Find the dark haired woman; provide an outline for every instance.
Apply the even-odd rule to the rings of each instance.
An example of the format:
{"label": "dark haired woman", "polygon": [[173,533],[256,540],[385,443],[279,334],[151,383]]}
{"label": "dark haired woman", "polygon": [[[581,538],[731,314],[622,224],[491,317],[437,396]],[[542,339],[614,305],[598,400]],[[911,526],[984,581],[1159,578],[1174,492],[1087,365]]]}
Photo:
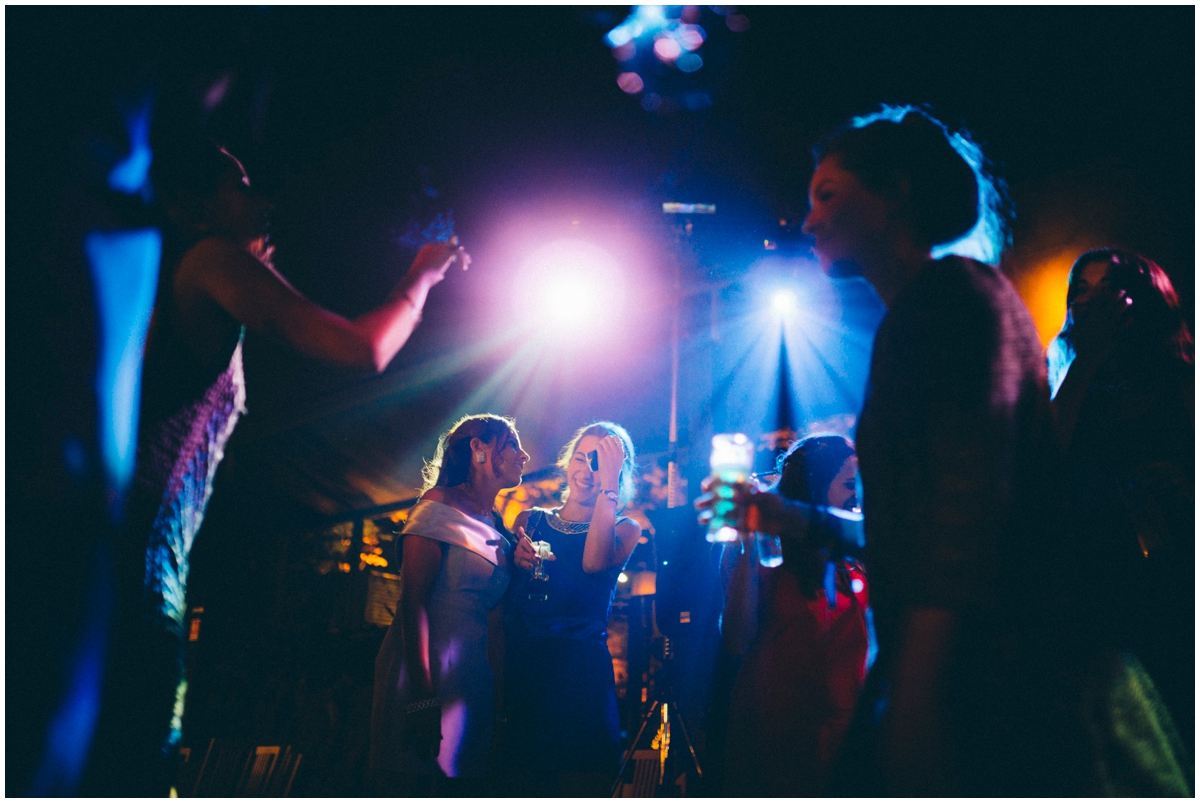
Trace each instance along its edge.
{"label": "dark haired woman", "polygon": [[[861,565],[845,558],[832,561],[827,550],[785,540],[783,565],[770,568],[761,565],[758,537],[749,531],[721,557],[727,586],[721,629],[726,647],[735,654],[745,654],[732,692],[725,752],[725,795],[737,797],[813,797],[824,793],[829,769],[850,721],[867,669],[869,643],[865,578]],[[857,510],[857,459],[852,446],[843,436],[827,435],[806,438],[794,444],[780,459],[781,476],[776,489],[786,499],[847,510]]]}
{"label": "dark haired woman", "polygon": [[512,420],[489,414],[464,418],[441,437],[435,457],[426,470],[426,489],[409,515],[402,534],[401,593],[397,611],[376,659],[371,735],[370,764],[380,795],[399,796],[427,795],[431,792],[480,795],[488,772],[494,720],[493,673],[488,654],[489,614],[503,597],[509,581],[510,545],[494,506],[497,493],[519,485],[527,459]]}
{"label": "dark haired woman", "polygon": [[82,793],[101,796],[165,796],[173,779],[169,758],[179,739],[186,683],[183,679],[184,623],[189,555],[213,488],[213,480],[227,442],[246,404],[241,342],[246,329],[283,341],[299,352],[326,362],[381,372],[412,333],[428,292],[457,258],[466,264],[467,256],[450,244],[426,245],[391,294],[377,308],[351,321],[307,301],[271,265],[265,237],[269,204],[253,190],[239,160],[212,143],[195,143],[172,154],[168,148],[156,153],[154,179],[157,196],[168,220],[157,298],[145,352],[136,471],[126,509],[124,536],[114,556],[116,609],[100,717]]}
{"label": "dark haired woman", "polygon": [[[1077,793],[1086,747],[1058,733],[1052,664],[1071,629],[1055,623],[1057,575],[1030,551],[1053,554],[1061,528],[1054,527],[1049,498],[1054,466],[1053,436],[1044,358],[1030,315],[1008,280],[995,267],[945,252],[972,232],[1004,230],[981,224],[981,217],[996,218],[978,149],[921,110],[908,107],[854,120],[817,147],[805,231],[813,237],[822,266],[833,275],[866,277],[889,308],[874,341],[868,389],[856,437],[862,476],[868,565],[880,652],[842,752],[863,764],[853,772],[837,772],[835,792],[872,795],[1018,795]],[[810,527],[816,509],[764,492],[749,499],[759,512],[758,530],[799,539],[825,537],[826,527]],[[970,252],[999,257],[996,248]]]}
{"label": "dark haired woman", "polygon": [[[619,764],[620,738],[612,659],[607,647],[607,622],[619,574],[636,545],[642,530],[638,522],[619,514],[634,496],[636,486],[634,447],[626,430],[613,422],[599,422],[579,429],[562,451],[559,462],[568,479],[564,505],[555,509],[536,508],[521,513],[516,522],[524,553],[532,555],[532,542],[547,542],[555,559],[546,567],[547,581],[539,582],[523,573],[510,592],[506,615],[505,692],[509,769],[514,775],[513,794],[561,796],[606,796]],[[533,582],[546,588],[530,593]]]}
{"label": "dark haired woman", "polygon": [[1194,375],[1192,338],[1169,278],[1157,264],[1135,253],[1102,247],[1079,256],[1070,272],[1065,323],[1050,349],[1060,441],[1066,449],[1074,495],[1073,520],[1080,537],[1075,553],[1094,582],[1091,621],[1104,628],[1107,644],[1136,653],[1161,692],[1187,745],[1194,748],[1195,660]]}

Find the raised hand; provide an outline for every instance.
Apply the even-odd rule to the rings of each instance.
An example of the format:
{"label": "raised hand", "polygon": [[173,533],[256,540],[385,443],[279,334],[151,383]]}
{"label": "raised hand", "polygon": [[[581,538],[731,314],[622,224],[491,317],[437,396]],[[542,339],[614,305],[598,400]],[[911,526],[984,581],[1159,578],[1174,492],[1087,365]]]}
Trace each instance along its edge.
{"label": "raised hand", "polygon": [[[742,530],[757,531],[778,536],[784,524],[784,510],[786,506],[782,497],[774,492],[757,490],[751,482],[732,484],[733,493],[732,500],[736,506],[734,515],[728,518],[743,523]],[[694,501],[694,507],[699,511],[698,518],[700,523],[707,526],[714,514],[713,508],[717,500],[715,495],[711,491],[716,478],[710,477],[701,482],[702,495]]]}
{"label": "raised hand", "polygon": [[609,435],[600,440],[597,445],[597,474],[602,490],[610,490],[619,491],[620,472],[625,458],[624,447],[619,437]]}
{"label": "raised hand", "polygon": [[413,281],[422,283],[429,287],[441,281],[452,263],[458,261],[465,271],[472,261],[465,249],[457,244],[457,237],[451,241],[425,244],[418,252],[407,274]]}

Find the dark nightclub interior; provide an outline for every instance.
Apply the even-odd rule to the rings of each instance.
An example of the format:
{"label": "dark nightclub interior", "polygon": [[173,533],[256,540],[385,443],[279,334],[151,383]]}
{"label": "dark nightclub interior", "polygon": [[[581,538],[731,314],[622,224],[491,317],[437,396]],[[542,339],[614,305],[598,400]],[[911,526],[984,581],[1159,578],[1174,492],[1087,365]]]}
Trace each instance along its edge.
{"label": "dark nightclub interior", "polygon": [[[1195,10],[1192,6],[23,7],[6,7],[6,796],[766,796],[963,794],[1194,795],[1194,498]],[[455,717],[448,687],[400,697],[395,718],[441,724],[441,753],[427,773],[379,758],[380,673],[417,579],[419,524],[435,505],[501,537],[473,601],[494,589],[507,623],[536,604],[521,533],[547,532],[560,554],[546,564],[552,597],[576,573],[603,612],[590,637],[599,651],[611,760],[576,764],[566,747],[592,711],[569,701],[597,663],[538,652],[510,632],[495,670],[497,727]],[[917,310],[871,276],[840,274],[815,168],[863,177],[851,144],[830,133],[901,127],[926,114],[972,140],[943,136],[997,215],[917,246],[1023,304]],[[1108,493],[1021,450],[1049,356],[1058,423],[1078,384],[1055,373],[1056,338],[1097,261],[1127,267],[1172,292],[1184,379],[1155,396],[1104,375],[1081,387],[1137,419],[1083,444],[1103,405],[1085,398],[1075,431],[1044,438],[1085,469],[1118,463],[1094,441],[1128,441],[1136,463]],[[1122,640],[1101,626],[1048,625],[1023,641],[1022,681],[982,670],[1004,693],[979,704],[980,686],[946,684],[951,738],[931,725],[899,750],[903,674],[896,611],[954,610],[962,623],[1076,610],[1041,593],[1045,572],[1086,587],[1074,599],[1127,599],[1118,616],[1078,604],[1086,621],[1114,621],[1152,644]],[[259,298],[196,279],[223,322],[224,397],[195,463],[170,470],[176,500],[145,518],[167,541],[131,540],[147,468],[165,453],[144,451],[167,380],[185,375],[152,347],[175,311],[177,349],[201,355],[208,335],[181,322],[204,306],[180,290],[190,264],[239,265],[250,258],[265,277]],[[847,607],[862,631],[844,721],[781,689],[765,703],[748,686],[809,684],[849,647],[822,640],[824,670],[762,657],[769,626],[739,627],[737,540],[762,558],[750,610],[780,587],[770,574],[814,562],[815,589],[786,600],[825,623]],[[1000,341],[1037,346],[1033,361],[992,366],[992,402],[1012,389],[1004,468],[980,467],[952,434],[961,423],[933,390],[910,390],[996,314]],[[270,250],[170,233],[192,214],[170,204],[171,159],[204,137],[238,159],[251,183],[234,190],[269,223]],[[955,548],[914,535],[951,577],[903,557],[889,472],[947,480],[960,516],[919,508],[950,532],[977,517],[990,534],[993,493],[1056,498],[1070,523],[1017,507],[990,545]],[[1049,726],[1029,743],[1063,745],[1060,768],[991,749],[1050,709],[976,728],[1018,686],[1027,710],[1077,680],[1102,746],[1079,747]],[[709,543],[695,509],[718,433],[745,433],[753,456],[740,477],[747,501],[730,544]],[[494,472],[427,488],[422,472],[456,421],[488,412],[516,422],[461,449]],[[777,461],[814,435],[836,435],[839,459],[808,496],[788,494]],[[892,399],[910,391],[947,423],[936,447],[888,434],[918,415]],[[801,551],[785,516],[803,508],[805,533],[854,530],[859,547]],[[753,705],[799,706],[816,742],[745,713]],[[345,357],[330,338],[371,324],[384,332],[367,357]],[[171,677],[167,702],[121,720],[128,699]],[[989,664],[983,639],[954,641],[960,675]],[[1090,538],[1127,512],[1134,524],[1109,558]],[[918,174],[900,176],[901,202],[862,179],[863,191],[892,211],[915,195]],[[484,739],[483,756],[444,757],[458,739]],[[165,626],[125,626],[150,599]],[[410,639],[397,652],[402,684],[413,682]],[[911,328],[917,318],[939,334],[922,353]],[[1122,717],[1141,741],[1125,744],[1105,730]],[[595,564],[592,542],[602,526],[613,549]],[[1002,566],[997,580],[968,557],[986,553]],[[461,500],[486,490],[495,515]],[[1104,766],[1099,780],[1071,775],[1075,765]],[[937,737],[960,752],[930,763]],[[566,543],[588,531],[581,565]],[[594,421],[621,425],[572,440]],[[842,224],[847,244],[870,216]],[[554,715],[523,716],[556,696]],[[1123,285],[1124,304],[1149,306]],[[524,480],[494,488],[504,470]],[[436,466],[451,473],[450,443]],[[852,499],[833,499],[838,476]]]}

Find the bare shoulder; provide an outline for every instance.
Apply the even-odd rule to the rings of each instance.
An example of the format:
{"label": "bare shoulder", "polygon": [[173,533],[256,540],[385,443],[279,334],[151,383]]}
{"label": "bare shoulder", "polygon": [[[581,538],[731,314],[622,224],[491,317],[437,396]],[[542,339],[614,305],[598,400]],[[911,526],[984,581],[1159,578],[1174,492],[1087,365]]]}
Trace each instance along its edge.
{"label": "bare shoulder", "polygon": [[642,525],[630,517],[622,517],[615,523],[615,530],[618,537],[627,538],[640,536],[642,529]]}
{"label": "bare shoulder", "polygon": [[436,486],[426,491],[420,498],[420,501],[433,501],[445,504],[448,498],[444,487],[436,487]]}
{"label": "bare shoulder", "polygon": [[180,260],[175,277],[176,289],[185,291],[189,288],[207,288],[211,294],[218,283],[225,284],[235,283],[263,271],[262,263],[237,244],[223,238],[214,236],[205,238],[191,247]]}
{"label": "bare shoulder", "polygon": [[534,509],[526,509],[519,513],[514,522],[514,528],[519,527],[524,527],[527,523]]}
{"label": "bare shoulder", "polygon": [[249,252],[232,241],[216,236],[210,236],[198,242],[185,252],[180,261],[180,269],[194,269],[217,263],[242,262],[251,261],[258,262]]}

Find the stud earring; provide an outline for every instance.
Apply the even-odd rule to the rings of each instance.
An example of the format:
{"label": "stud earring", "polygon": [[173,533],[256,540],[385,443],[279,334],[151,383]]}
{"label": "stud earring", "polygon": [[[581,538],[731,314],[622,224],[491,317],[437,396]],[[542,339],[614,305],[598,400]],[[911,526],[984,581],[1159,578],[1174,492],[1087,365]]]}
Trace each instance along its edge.
{"label": "stud earring", "polygon": [[482,463],[486,462],[486,457],[484,453],[476,453],[475,459],[477,463]]}

